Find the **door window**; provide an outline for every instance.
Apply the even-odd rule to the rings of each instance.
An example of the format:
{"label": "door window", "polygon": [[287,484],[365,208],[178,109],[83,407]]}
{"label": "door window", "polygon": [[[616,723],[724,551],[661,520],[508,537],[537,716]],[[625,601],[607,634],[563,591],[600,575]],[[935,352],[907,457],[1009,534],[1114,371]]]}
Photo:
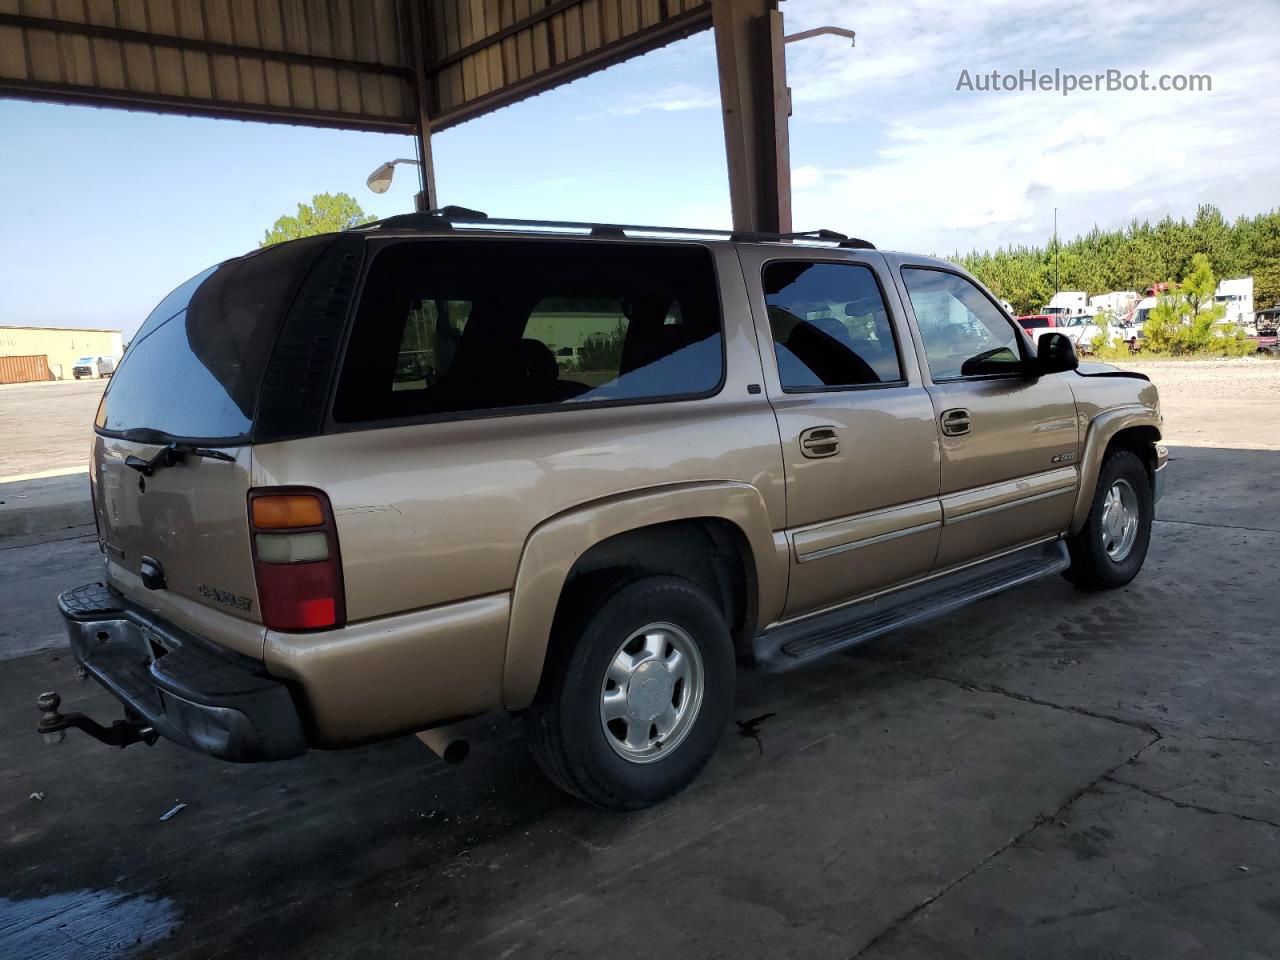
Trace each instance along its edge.
{"label": "door window", "polygon": [[932,269],[904,268],[902,273],[910,298],[924,347],[931,376],[935,381],[974,376],[984,376],[1017,373],[1022,360],[1021,341],[1013,325],[973,283],[958,275]]}
{"label": "door window", "polygon": [[890,319],[880,288],[871,269],[861,264],[782,260],[765,265],[762,280],[781,384],[786,392],[836,387],[848,387],[899,382],[903,379]]}

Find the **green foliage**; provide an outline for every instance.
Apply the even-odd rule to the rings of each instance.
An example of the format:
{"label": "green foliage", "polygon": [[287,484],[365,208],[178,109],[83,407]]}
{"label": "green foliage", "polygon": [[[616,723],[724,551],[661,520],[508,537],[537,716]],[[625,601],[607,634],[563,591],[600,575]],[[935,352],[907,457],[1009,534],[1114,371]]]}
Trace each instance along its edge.
{"label": "green foliage", "polygon": [[1097,330],[1090,343],[1091,352],[1095,355],[1102,355],[1111,345],[1109,324],[1105,315],[1099,311],[1094,321]]}
{"label": "green foliage", "polygon": [[1093,354],[1095,360],[1115,363],[1124,363],[1135,358],[1125,342],[1108,344]]}
{"label": "green foliage", "polygon": [[[1060,245],[1060,289],[1083,290],[1093,295],[1115,290],[1141,291],[1153,284],[1189,275],[1196,252],[1205,255],[1211,273],[1218,277],[1255,276],[1255,308],[1260,309],[1280,301],[1280,209],[1228,223],[1215,206],[1202,205],[1191,222],[1166,217],[1155,224],[1135,220],[1122,230],[1104,231],[1097,228]],[[992,253],[975,251],[952,258],[972,272],[998,296],[1009,301],[1018,315],[1037,312],[1054,293],[1054,249],[1051,241],[1042,247],[1024,246],[1001,248]]]}
{"label": "green foliage", "polygon": [[1251,352],[1253,347],[1235,323],[1222,323],[1226,307],[1213,301],[1216,282],[1207,254],[1199,252],[1193,254],[1189,268],[1180,287],[1161,296],[1144,324],[1144,352],[1175,356],[1240,356]]}
{"label": "green foliage", "polygon": [[310,205],[299,203],[297,216],[282,215],[265,234],[259,247],[265,247],[290,240],[349,229],[373,221],[375,217],[366,215],[356,200],[346,193],[326,194],[314,195]]}
{"label": "green foliage", "polygon": [[1244,233],[1240,245],[1250,259],[1250,271],[1254,277],[1254,298],[1256,311],[1280,304],[1280,224],[1276,219],[1256,218]]}
{"label": "green foliage", "polygon": [[626,323],[620,319],[611,335],[596,335],[588,338],[580,349],[579,364],[582,371],[603,371],[615,373],[620,369],[622,352],[626,331]]}
{"label": "green foliage", "polygon": [[1216,311],[1216,319],[1220,319],[1225,313],[1225,307],[1214,304],[1213,298],[1217,283],[1207,255],[1202,252],[1196,252],[1193,256],[1190,272],[1183,278],[1180,292],[1186,297],[1192,316],[1199,316],[1205,313]]}

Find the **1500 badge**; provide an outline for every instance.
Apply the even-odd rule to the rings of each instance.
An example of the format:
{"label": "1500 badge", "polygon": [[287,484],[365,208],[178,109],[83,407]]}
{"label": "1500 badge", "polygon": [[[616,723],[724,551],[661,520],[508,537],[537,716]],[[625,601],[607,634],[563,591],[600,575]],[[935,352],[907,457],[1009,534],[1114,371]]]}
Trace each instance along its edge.
{"label": "1500 badge", "polygon": [[1066,451],[1055,455],[1051,459],[1051,463],[1064,463],[1074,461],[1075,457],[1075,451]]}
{"label": "1500 badge", "polygon": [[196,588],[199,593],[206,598],[222,604],[232,606],[245,611],[251,611],[253,602],[251,598],[235,594],[200,583]]}

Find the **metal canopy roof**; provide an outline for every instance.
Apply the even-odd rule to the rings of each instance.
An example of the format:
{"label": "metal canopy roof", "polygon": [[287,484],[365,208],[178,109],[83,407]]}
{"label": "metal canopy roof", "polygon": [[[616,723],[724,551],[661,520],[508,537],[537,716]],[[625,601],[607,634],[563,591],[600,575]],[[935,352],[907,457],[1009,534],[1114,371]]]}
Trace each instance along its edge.
{"label": "metal canopy roof", "polygon": [[348,128],[407,132],[445,128],[711,26],[711,0],[0,0],[0,96]]}
{"label": "metal canopy roof", "polygon": [[779,0],[0,0],[0,96],[209,116],[414,134],[422,187],[414,202],[420,211],[438,207],[431,150],[431,134],[709,27],[714,31],[734,229],[787,234],[791,229],[788,123],[790,104],[783,47],[786,41],[832,31],[852,38],[852,32],[827,26],[785,37]]}

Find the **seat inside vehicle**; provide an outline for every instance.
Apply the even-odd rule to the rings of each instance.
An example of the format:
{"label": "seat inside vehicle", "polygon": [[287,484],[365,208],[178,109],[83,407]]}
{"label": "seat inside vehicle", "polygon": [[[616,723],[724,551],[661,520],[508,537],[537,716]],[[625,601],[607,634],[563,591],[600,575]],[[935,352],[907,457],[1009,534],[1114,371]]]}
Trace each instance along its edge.
{"label": "seat inside vehicle", "polygon": [[656,252],[656,261],[648,264],[631,249],[613,250],[597,245],[568,254],[559,249],[572,243],[511,246],[498,241],[393,245],[380,253],[374,264],[343,364],[334,417],[343,422],[443,415],[472,410],[594,402],[687,392],[690,383],[713,389],[723,367],[718,300],[708,258],[706,272],[691,269],[689,254],[706,256],[695,248]]}

